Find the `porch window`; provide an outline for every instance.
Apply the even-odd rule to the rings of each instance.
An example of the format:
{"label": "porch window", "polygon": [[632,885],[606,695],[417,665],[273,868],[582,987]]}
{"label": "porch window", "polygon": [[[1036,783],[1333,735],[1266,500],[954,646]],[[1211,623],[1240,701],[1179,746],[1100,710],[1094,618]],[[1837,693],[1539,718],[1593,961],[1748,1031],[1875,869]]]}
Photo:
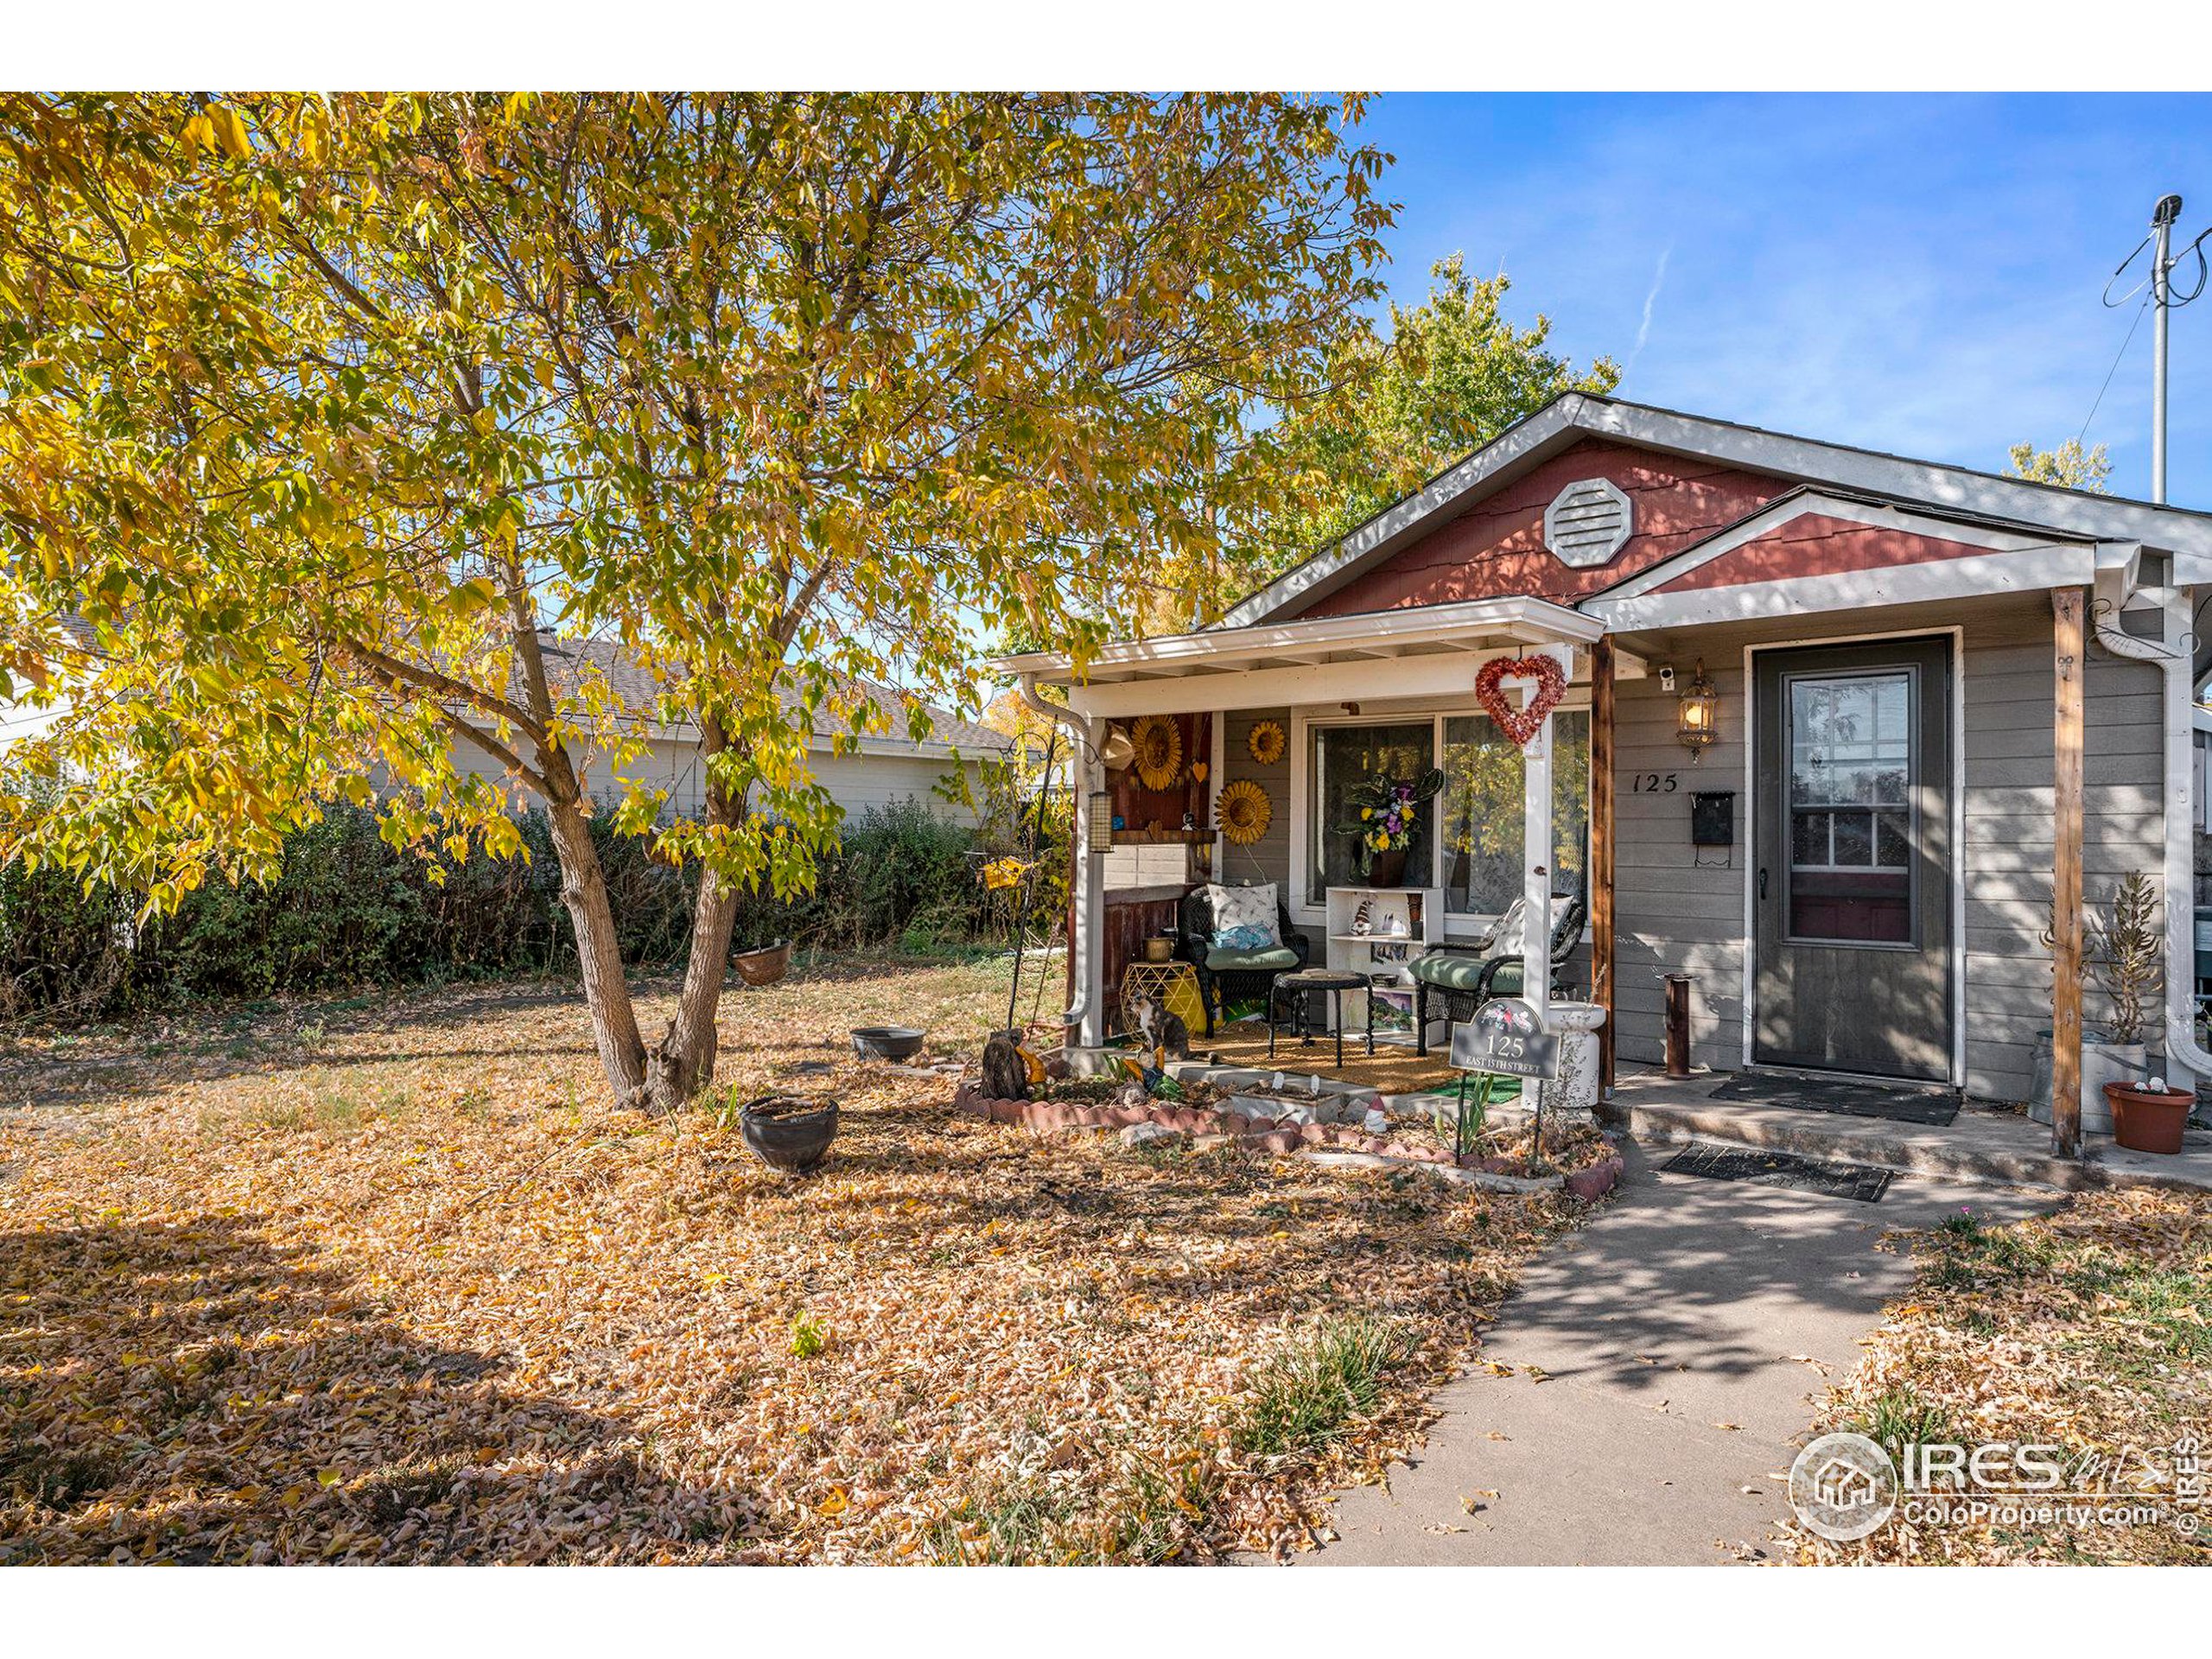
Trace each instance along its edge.
{"label": "porch window", "polygon": [[[1320,903],[1328,887],[1363,886],[1351,836],[1342,827],[1357,814],[1348,798],[1354,788],[1380,779],[1412,784],[1434,766],[1435,734],[1433,718],[1387,724],[1317,727],[1312,732],[1313,798],[1316,804],[1310,816],[1309,902]],[[1413,843],[1402,880],[1407,886],[1431,886],[1433,834],[1424,834]]]}
{"label": "porch window", "polygon": [[[1487,715],[1449,715],[1443,721],[1446,786],[1441,800],[1446,910],[1452,914],[1497,915],[1523,894],[1523,761],[1522,751],[1502,734]],[[1553,849],[1550,867],[1555,892],[1579,887],[1587,878],[1589,720],[1587,710],[1560,710],[1553,716]]]}

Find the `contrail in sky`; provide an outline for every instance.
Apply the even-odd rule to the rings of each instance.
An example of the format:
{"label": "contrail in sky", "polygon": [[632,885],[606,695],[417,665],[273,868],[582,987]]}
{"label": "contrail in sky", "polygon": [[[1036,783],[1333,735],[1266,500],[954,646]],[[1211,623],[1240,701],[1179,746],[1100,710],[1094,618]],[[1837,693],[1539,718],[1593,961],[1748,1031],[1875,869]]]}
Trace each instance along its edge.
{"label": "contrail in sky", "polygon": [[1670,246],[1659,256],[1651,285],[1644,299],[1640,325],[1624,373],[1632,366],[1646,343],[1651,327],[1655,303],[1663,284],[1672,250]]}

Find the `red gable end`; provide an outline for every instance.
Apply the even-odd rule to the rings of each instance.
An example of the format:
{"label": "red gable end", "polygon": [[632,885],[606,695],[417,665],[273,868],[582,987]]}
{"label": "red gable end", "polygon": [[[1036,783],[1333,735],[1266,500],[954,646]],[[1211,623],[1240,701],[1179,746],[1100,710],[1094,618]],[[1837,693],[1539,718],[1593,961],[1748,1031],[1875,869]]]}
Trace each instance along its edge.
{"label": "red gable end", "polygon": [[1669,594],[1789,579],[1815,577],[1989,555],[1992,548],[1885,527],[1852,523],[1818,512],[1798,514],[1753,540],[1719,554],[1662,582],[1653,591]]}
{"label": "red gable end", "polygon": [[[1686,457],[1600,441],[1584,441],[1535,467],[1300,613],[1314,618],[1514,595],[1535,596],[1570,603],[1611,588],[1748,515],[1791,486],[1784,480]],[[1633,502],[1633,533],[1611,561],[1596,568],[1571,568],[1544,547],[1544,510],[1566,486],[1596,476],[1608,479]]]}

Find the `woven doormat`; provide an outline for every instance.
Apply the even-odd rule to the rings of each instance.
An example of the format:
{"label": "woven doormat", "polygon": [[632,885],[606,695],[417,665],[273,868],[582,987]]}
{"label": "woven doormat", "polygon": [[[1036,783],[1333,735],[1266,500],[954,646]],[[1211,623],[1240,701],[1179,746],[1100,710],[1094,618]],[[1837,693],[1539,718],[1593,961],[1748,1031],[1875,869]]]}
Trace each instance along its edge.
{"label": "woven doormat", "polygon": [[1943,1127],[1952,1123],[1961,1107],[1957,1091],[1883,1086],[1769,1074],[1742,1073],[1713,1089],[1708,1098],[1834,1114],[1923,1126]]}
{"label": "woven doormat", "polygon": [[1891,1179],[1891,1172],[1860,1165],[1821,1162],[1783,1152],[1724,1147],[1693,1142],[1661,1166],[1665,1171],[1717,1179],[1743,1181],[1869,1203],[1879,1202]]}

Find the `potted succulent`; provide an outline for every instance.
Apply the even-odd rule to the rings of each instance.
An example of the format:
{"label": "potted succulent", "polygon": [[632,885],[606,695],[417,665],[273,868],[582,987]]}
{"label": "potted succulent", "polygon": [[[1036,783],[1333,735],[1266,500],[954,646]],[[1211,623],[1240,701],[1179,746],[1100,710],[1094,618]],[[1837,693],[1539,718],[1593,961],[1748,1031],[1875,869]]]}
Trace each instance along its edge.
{"label": "potted succulent", "polygon": [[1338,828],[1352,836],[1356,864],[1363,878],[1381,887],[1396,887],[1402,881],[1408,855],[1422,827],[1427,804],[1441,791],[1445,779],[1441,769],[1433,769],[1411,784],[1382,779],[1356,785],[1346,792],[1347,805],[1352,816]]}
{"label": "potted succulent", "polygon": [[2163,991],[2163,939],[2158,919],[2158,887],[2145,872],[2134,872],[2123,880],[2115,895],[2109,918],[2089,918],[2086,964],[2110,1000],[2109,1043],[2085,1046],[2082,1071],[2085,1087],[2092,1078],[2091,1054],[2098,1054],[2097,1079],[2118,1143],[2130,1149],[2152,1153],[2179,1153],[2183,1126],[2195,1103],[2193,1092],[2172,1090],[2147,1065],[2142,1039],[2149,1014]]}

